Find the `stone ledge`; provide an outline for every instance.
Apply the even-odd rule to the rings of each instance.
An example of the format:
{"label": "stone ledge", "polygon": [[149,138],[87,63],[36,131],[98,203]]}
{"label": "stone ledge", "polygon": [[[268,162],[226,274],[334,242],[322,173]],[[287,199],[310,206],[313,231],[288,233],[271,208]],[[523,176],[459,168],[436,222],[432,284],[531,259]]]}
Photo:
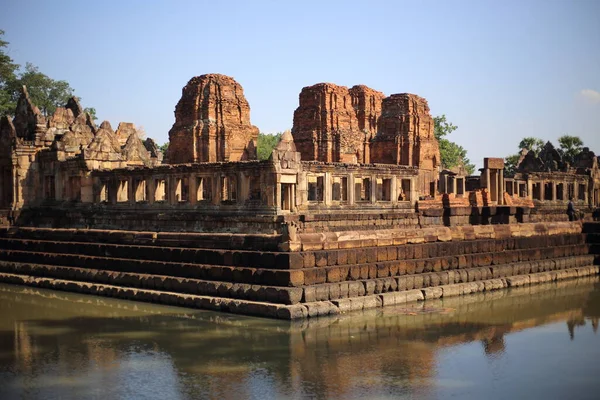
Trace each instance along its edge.
{"label": "stone ledge", "polygon": [[513,277],[441,286],[436,288],[430,288],[400,292],[393,292],[361,297],[354,297],[332,301],[323,301],[291,305],[282,305],[244,300],[212,297],[115,286],[111,285],[66,280],[0,273],[0,282],[111,297],[137,301],[160,303],[162,304],[256,316],[289,320],[310,318],[395,305],[401,305],[418,301],[463,295],[467,294],[535,284],[598,274],[600,266],[586,266],[565,270],[514,276]]}
{"label": "stone ledge", "polygon": [[472,225],[448,227],[443,226],[405,229],[394,229],[371,231],[358,231],[330,232],[306,234],[301,233],[297,235],[298,239],[294,247],[305,251],[336,249],[342,249],[425,243],[483,239],[498,239],[524,237],[566,234],[580,234],[583,226],[579,220],[575,222],[555,222],[489,225]]}

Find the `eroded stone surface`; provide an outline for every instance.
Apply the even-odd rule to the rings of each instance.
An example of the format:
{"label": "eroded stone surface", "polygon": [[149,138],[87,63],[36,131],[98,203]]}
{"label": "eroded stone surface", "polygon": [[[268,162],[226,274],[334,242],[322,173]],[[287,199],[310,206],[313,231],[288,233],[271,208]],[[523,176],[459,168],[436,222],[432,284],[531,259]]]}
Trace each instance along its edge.
{"label": "eroded stone surface", "polygon": [[314,160],[328,162],[369,163],[369,143],[377,130],[377,121],[381,113],[381,104],[384,94],[362,85],[355,86],[350,88],[329,83],[321,83],[312,86],[303,88],[299,97],[299,105],[294,114],[294,123],[293,132],[294,140],[303,160]]}
{"label": "eroded stone surface", "polygon": [[379,134],[373,139],[371,161],[381,163],[415,166],[423,169],[432,170],[437,168],[440,162],[439,147],[434,135],[434,125],[427,102],[424,98],[412,94],[405,93],[391,95],[383,100],[382,107],[382,113],[378,125]]}
{"label": "eroded stone surface", "polygon": [[175,122],[169,133],[170,142],[169,153],[169,162],[175,164],[181,163],[202,162],[235,161],[256,159],[256,143],[258,136],[258,128],[250,124],[250,108],[240,84],[230,77],[218,74],[207,74],[192,78],[182,90],[182,96],[175,109]]}

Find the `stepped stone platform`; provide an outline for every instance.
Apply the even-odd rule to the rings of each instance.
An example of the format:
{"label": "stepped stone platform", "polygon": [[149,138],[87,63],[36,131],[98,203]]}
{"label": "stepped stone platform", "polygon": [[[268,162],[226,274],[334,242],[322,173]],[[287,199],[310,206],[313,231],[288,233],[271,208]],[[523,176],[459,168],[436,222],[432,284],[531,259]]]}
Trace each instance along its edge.
{"label": "stepped stone platform", "polygon": [[236,313],[284,319],[306,318],[506,288],[598,274],[600,238],[600,223],[559,222],[534,224],[486,225],[314,234],[300,234],[293,245],[298,251],[279,251],[280,235],[168,233],[72,229],[0,228],[0,281],[10,283]]}

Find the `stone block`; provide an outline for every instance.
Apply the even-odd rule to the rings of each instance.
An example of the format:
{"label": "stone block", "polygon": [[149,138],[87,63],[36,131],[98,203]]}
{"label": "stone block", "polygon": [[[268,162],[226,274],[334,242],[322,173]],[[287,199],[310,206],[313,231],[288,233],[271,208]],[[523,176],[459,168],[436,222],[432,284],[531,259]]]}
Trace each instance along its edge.
{"label": "stone block", "polygon": [[384,278],[390,276],[390,268],[388,264],[386,263],[378,263],[376,264],[377,270],[377,277],[380,278]]}
{"label": "stone block", "polygon": [[398,291],[403,291],[407,290],[407,277],[405,276],[401,276],[396,278]]}
{"label": "stone block", "polygon": [[327,266],[328,261],[327,256],[327,252],[325,251],[316,251],[318,252],[314,252],[315,258],[315,265],[318,267],[323,267]]}
{"label": "stone block", "polygon": [[404,292],[406,296],[406,302],[421,301],[425,300],[422,292],[422,290],[410,290],[405,292]]}
{"label": "stone block", "polygon": [[450,285],[446,285],[441,287],[442,291],[442,297],[447,298],[445,297],[458,296],[462,294],[461,285],[452,284]]}
{"label": "stone block", "polygon": [[302,253],[303,263],[303,267],[306,268],[312,268],[316,266],[315,256],[314,252],[304,252]]}
{"label": "stone block", "polygon": [[405,293],[397,292],[391,292],[387,293],[384,293],[380,295],[379,296],[381,300],[383,308],[384,307],[401,303],[405,303],[406,301],[406,295]]}
{"label": "stone block", "polygon": [[317,301],[324,301],[329,300],[329,285],[319,285],[315,287],[315,297]]}
{"label": "stone block", "polygon": [[438,272],[437,274],[439,278],[439,284],[442,285],[447,285],[450,283],[449,280],[449,276],[447,272]]}
{"label": "stone block", "polygon": [[351,265],[349,269],[349,279],[352,280],[357,280],[361,279],[361,266],[357,265]]}
{"label": "stone block", "polygon": [[376,285],[375,281],[373,280],[368,280],[364,282],[365,287],[365,291],[366,295],[372,295],[375,293]]}
{"label": "stone block", "polygon": [[327,277],[327,283],[335,283],[344,280],[340,275],[340,269],[336,267],[330,267],[326,269]]}
{"label": "stone block", "polygon": [[332,250],[326,252],[327,256],[327,265],[329,266],[333,266],[338,264],[338,251],[334,250]]}
{"label": "stone block", "polygon": [[421,275],[416,275],[413,277],[414,281],[414,289],[420,289],[424,287],[424,279],[423,275],[419,274]]}
{"label": "stone block", "polygon": [[313,302],[317,301],[316,292],[316,287],[314,286],[308,286],[304,288],[303,287],[303,291],[302,302],[306,303]]}
{"label": "stone block", "polygon": [[351,265],[355,265],[357,262],[357,251],[355,250],[347,250],[346,254],[347,256],[347,264]]}
{"label": "stone block", "polygon": [[368,270],[368,278],[371,279],[376,279],[377,277],[377,264],[373,263],[374,264],[367,264]]}
{"label": "stone block", "polygon": [[439,287],[429,287],[431,288],[427,288],[420,290],[423,294],[424,299],[427,300],[441,298],[443,294],[443,289]]}
{"label": "stone block", "polygon": [[333,305],[337,307],[340,313],[343,313],[352,311],[356,311],[353,307],[352,300],[347,298],[343,299],[335,300],[332,300]]}
{"label": "stone block", "polygon": [[363,302],[363,309],[370,309],[382,306],[381,301],[382,301],[380,297],[378,296],[365,296]]}
{"label": "stone block", "polygon": [[304,279],[305,285],[311,285],[323,283],[327,281],[327,268],[313,268],[304,270]]}
{"label": "stone block", "polygon": [[297,305],[282,306],[277,308],[276,315],[277,318],[287,320],[293,320],[307,318],[308,316],[308,310],[305,305],[295,304]]}
{"label": "stone block", "polygon": [[367,258],[366,261],[368,263],[376,263],[377,261],[377,248],[367,248],[366,250],[365,248],[366,258]]}
{"label": "stone block", "polygon": [[339,250],[338,253],[337,261],[338,265],[344,265],[348,264],[348,251],[346,250]]}

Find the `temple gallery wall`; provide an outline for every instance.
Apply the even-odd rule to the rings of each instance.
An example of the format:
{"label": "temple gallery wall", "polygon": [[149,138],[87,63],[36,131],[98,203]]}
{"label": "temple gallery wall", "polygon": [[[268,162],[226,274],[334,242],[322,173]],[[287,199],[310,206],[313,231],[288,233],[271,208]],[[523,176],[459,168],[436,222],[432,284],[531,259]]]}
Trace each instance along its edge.
{"label": "temple gallery wall", "polygon": [[467,176],[463,167],[443,170],[429,106],[424,98],[408,93],[387,95],[360,84],[349,88],[325,82],[301,89],[291,131],[285,132],[268,161],[256,160],[258,128],[251,124],[250,107],[240,84],[225,75],[209,74],[192,78],[183,89],[169,136],[169,154],[163,154],[151,139],[142,140],[133,123],[121,122],[114,128],[106,120],[98,126],[73,98],[49,117],[44,117],[30,99],[24,86],[13,117],[0,119],[0,269],[0,280],[69,290],[281,318],[300,318],[546,281],[597,273],[593,236],[582,233],[582,222],[569,222],[565,211],[569,197],[587,220],[599,204],[600,176],[597,156],[586,147],[569,165],[549,142],[539,153],[523,153],[513,176],[506,176],[503,158],[486,157],[479,175]]}

